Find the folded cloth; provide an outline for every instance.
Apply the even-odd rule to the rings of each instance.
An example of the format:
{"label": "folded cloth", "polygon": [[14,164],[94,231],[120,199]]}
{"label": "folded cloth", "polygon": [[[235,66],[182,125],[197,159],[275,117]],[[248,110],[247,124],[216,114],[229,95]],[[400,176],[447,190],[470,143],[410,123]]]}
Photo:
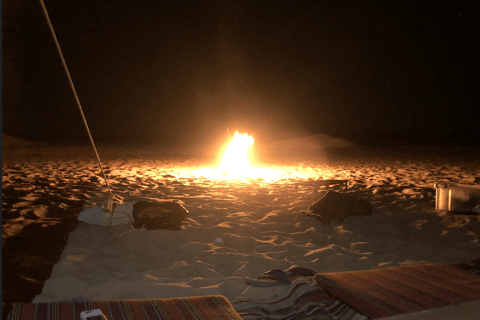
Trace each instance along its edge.
{"label": "folded cloth", "polygon": [[298,279],[293,282],[285,293],[279,297],[269,300],[242,299],[237,301],[232,301],[232,305],[236,312],[245,320],[269,319],[274,320],[293,320],[308,319],[329,320],[333,319],[340,320],[367,320],[368,318],[344,303],[329,296],[318,286],[314,279]]}
{"label": "folded cloth", "polygon": [[316,274],[315,280],[324,291],[339,300],[346,303],[362,313],[372,318],[376,318],[430,309],[473,300],[480,299],[480,277],[470,272],[461,270],[452,266],[443,264],[418,265],[349,272]]}
{"label": "folded cloth", "polygon": [[80,319],[80,314],[84,311],[98,309],[110,320],[123,320],[127,319],[131,320],[148,319],[177,319],[238,320],[242,319],[235,311],[229,301],[224,296],[201,296],[197,297],[142,300],[87,301],[63,302],[41,303],[25,303],[15,304],[8,316],[7,320],[31,320],[35,319],[50,320],[73,320]]}

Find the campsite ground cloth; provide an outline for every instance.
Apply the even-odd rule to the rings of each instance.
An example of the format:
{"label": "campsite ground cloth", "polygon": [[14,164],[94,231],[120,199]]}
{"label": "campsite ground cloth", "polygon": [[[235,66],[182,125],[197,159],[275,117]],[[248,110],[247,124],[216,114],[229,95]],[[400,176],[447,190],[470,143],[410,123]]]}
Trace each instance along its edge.
{"label": "campsite ground cloth", "polygon": [[306,320],[310,319],[321,320],[365,320],[369,319],[346,304],[327,295],[318,285],[314,279],[298,279],[291,284],[286,292],[280,296],[270,300],[258,301],[246,299],[232,302],[233,307],[244,320],[257,320],[261,319],[278,320]]}
{"label": "campsite ground cloth", "polygon": [[365,315],[375,318],[413,312],[440,307],[463,302],[480,299],[480,276],[470,272],[461,270],[455,267],[443,264],[427,264],[419,265],[349,272],[316,274],[315,278],[320,287],[335,298],[346,303]]}
{"label": "campsite ground cloth", "polygon": [[204,296],[198,297],[163,299],[136,300],[95,301],[75,302],[34,303],[16,304],[9,314],[8,320],[31,320],[35,319],[42,320],[79,320],[81,311],[96,309],[100,309],[105,316],[110,320],[176,319],[183,319],[188,320],[193,319],[214,320],[241,320],[242,318],[237,314],[228,300],[222,296]]}
{"label": "campsite ground cloth", "polygon": [[259,319],[290,320],[322,319],[327,320],[364,320],[369,319],[344,303],[328,296],[318,285],[314,279],[298,279],[289,286],[285,293],[270,301],[261,301],[241,300],[230,303],[224,296],[211,296],[167,299],[136,300],[94,301],[81,301],[46,303],[35,303],[16,304],[9,315],[8,320],[31,320],[35,319],[56,320],[75,320],[80,319],[80,313],[85,310],[100,309],[107,319],[111,320],[168,319],[201,319],[208,320],[212,319],[247,320]]}

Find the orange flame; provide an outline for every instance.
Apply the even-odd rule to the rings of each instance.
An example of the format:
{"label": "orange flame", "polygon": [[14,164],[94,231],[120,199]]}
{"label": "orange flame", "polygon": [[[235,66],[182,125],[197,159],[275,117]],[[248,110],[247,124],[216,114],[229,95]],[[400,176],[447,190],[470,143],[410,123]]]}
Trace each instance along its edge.
{"label": "orange flame", "polygon": [[240,134],[236,131],[233,138],[221,160],[220,169],[225,172],[234,173],[240,173],[245,171],[249,169],[248,153],[248,149],[254,144],[254,139],[246,133]]}

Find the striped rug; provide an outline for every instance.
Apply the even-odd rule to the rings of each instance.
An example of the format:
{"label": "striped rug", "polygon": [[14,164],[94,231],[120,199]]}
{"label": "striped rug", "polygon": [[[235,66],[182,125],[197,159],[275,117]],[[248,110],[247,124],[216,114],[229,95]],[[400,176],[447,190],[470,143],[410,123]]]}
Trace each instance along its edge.
{"label": "striped rug", "polygon": [[473,273],[445,264],[427,264],[421,265],[408,266],[349,272],[316,274],[315,279],[325,292],[355,308],[362,313],[374,318],[420,311],[468,301],[480,299],[480,277]]}
{"label": "striped rug", "polygon": [[214,320],[241,320],[241,317],[236,313],[228,300],[222,296],[203,296],[199,297],[177,298],[167,299],[133,300],[97,301],[41,303],[35,303],[15,304],[8,317],[8,320],[80,320],[80,313],[87,310],[100,309],[107,319],[112,320],[125,320],[182,319],[187,320],[191,319]]}
{"label": "striped rug", "polygon": [[233,301],[232,305],[236,312],[245,320],[263,319],[278,320],[307,320],[311,319],[324,320],[365,320],[369,318],[357,312],[352,308],[344,303],[334,299],[326,294],[318,285],[314,279],[300,279],[293,282],[290,286],[288,291],[282,296],[270,301],[257,301],[245,300]]}

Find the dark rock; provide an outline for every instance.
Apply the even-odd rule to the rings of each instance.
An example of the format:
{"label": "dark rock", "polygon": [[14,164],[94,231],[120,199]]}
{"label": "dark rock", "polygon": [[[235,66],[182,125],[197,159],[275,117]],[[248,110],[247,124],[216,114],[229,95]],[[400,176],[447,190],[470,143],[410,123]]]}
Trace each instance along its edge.
{"label": "dark rock", "polygon": [[372,215],[373,207],[367,200],[361,199],[357,199],[352,196],[331,191],[327,191],[327,193],[321,198],[312,204],[308,209],[310,215],[312,215],[325,225],[329,225],[333,221],[341,223],[348,217],[356,215],[361,216]]}
{"label": "dark rock", "polygon": [[183,205],[179,203],[171,201],[140,201],[134,204],[132,215],[134,220],[133,223],[134,228],[139,229],[143,226],[148,230],[162,229],[179,230],[183,224],[183,220],[187,217],[189,213]]}

